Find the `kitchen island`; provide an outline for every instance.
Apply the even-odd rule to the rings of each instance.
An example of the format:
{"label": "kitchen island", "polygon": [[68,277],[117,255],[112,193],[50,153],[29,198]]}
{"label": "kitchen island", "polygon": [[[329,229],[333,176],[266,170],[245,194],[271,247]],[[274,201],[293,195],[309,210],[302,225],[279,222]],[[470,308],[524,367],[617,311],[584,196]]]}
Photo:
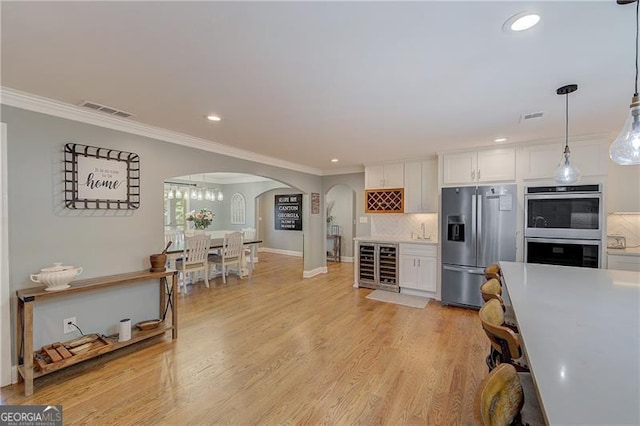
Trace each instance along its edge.
{"label": "kitchen island", "polygon": [[640,290],[640,273],[636,272],[509,262],[500,262],[507,292],[513,308],[543,411],[549,424],[640,424]]}

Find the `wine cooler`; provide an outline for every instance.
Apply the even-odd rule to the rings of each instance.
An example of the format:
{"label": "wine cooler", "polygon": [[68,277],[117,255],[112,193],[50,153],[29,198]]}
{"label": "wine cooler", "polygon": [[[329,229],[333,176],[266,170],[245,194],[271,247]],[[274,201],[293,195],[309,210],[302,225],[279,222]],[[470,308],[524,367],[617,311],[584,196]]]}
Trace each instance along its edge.
{"label": "wine cooler", "polygon": [[378,289],[395,292],[400,292],[398,280],[398,252],[396,244],[373,243],[368,243],[364,242],[359,244],[359,257],[358,286],[367,288]]}

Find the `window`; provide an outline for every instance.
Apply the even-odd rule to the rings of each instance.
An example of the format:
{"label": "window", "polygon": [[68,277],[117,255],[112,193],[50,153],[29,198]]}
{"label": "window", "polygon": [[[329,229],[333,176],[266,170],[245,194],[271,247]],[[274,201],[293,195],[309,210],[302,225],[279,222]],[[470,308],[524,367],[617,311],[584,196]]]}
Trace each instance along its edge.
{"label": "window", "polygon": [[184,231],[186,226],[185,218],[188,207],[189,199],[179,198],[168,199],[165,194],[164,223],[166,229],[180,230]]}
{"label": "window", "polygon": [[231,199],[231,224],[245,224],[246,220],[246,206],[245,197],[239,193],[234,193]]}

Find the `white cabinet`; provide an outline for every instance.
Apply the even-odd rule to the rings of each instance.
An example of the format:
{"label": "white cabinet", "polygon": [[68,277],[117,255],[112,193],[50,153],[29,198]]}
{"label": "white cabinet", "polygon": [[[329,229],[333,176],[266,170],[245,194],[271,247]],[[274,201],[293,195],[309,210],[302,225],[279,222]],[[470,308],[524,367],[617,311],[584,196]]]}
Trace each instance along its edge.
{"label": "white cabinet", "polygon": [[504,181],[511,181],[515,180],[515,148],[501,148],[499,149],[485,150],[451,154],[444,154],[443,159],[443,183],[446,185],[455,184],[478,183]]}
{"label": "white cabinet", "polygon": [[365,189],[404,188],[404,163],[394,163],[392,164],[370,165],[365,166]]}
{"label": "white cabinet", "polygon": [[[558,166],[564,159],[564,143],[553,143],[525,146],[523,149],[523,158],[520,164],[523,179],[552,179]],[[607,174],[608,161],[609,161],[607,144],[600,141],[584,141],[580,142],[570,142],[571,160],[572,164],[580,170],[582,176],[599,176]]]}
{"label": "white cabinet", "polygon": [[404,209],[404,213],[433,213],[438,211],[438,193],[437,168],[437,159],[433,158],[425,161],[406,162],[404,166],[404,186],[405,190]]}
{"label": "white cabinet", "polygon": [[521,165],[522,175],[524,179],[534,179],[553,178],[555,171],[563,157],[562,154],[562,145],[559,143],[553,143],[551,144],[546,144],[527,146],[523,147],[523,159]]}
{"label": "white cabinet", "polygon": [[623,166],[615,164],[611,161],[608,168],[607,183],[607,212],[640,212],[640,165],[630,166],[629,165]]}
{"label": "white cabinet", "polygon": [[608,269],[622,270],[633,271],[640,271],[640,256],[622,255],[608,254],[607,258],[608,264]]}
{"label": "white cabinet", "polygon": [[436,292],[436,279],[437,257],[436,246],[432,245],[404,243],[400,243],[400,268],[399,273],[400,287],[415,290],[432,292]]}

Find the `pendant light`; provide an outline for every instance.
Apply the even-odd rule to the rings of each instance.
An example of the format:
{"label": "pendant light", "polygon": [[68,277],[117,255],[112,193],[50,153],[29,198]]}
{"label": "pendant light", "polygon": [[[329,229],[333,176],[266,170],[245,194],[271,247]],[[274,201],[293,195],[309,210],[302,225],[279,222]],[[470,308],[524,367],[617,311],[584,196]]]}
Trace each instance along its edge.
{"label": "pendant light", "polygon": [[624,0],[618,0],[617,3],[621,5],[636,2],[636,26],[635,49],[635,89],[630,107],[630,111],[626,121],[619,135],[610,146],[610,157],[616,164],[623,165],[636,165],[640,164],[640,98],[638,94],[638,13],[640,5],[637,0],[632,1]]}
{"label": "pendant light", "polygon": [[577,183],[581,176],[580,171],[575,166],[571,164],[570,157],[570,151],[568,143],[568,95],[576,91],[578,87],[576,84],[570,84],[557,89],[556,93],[559,95],[566,95],[566,111],[565,134],[564,160],[559,165],[555,173],[555,181],[560,184],[570,184]]}

